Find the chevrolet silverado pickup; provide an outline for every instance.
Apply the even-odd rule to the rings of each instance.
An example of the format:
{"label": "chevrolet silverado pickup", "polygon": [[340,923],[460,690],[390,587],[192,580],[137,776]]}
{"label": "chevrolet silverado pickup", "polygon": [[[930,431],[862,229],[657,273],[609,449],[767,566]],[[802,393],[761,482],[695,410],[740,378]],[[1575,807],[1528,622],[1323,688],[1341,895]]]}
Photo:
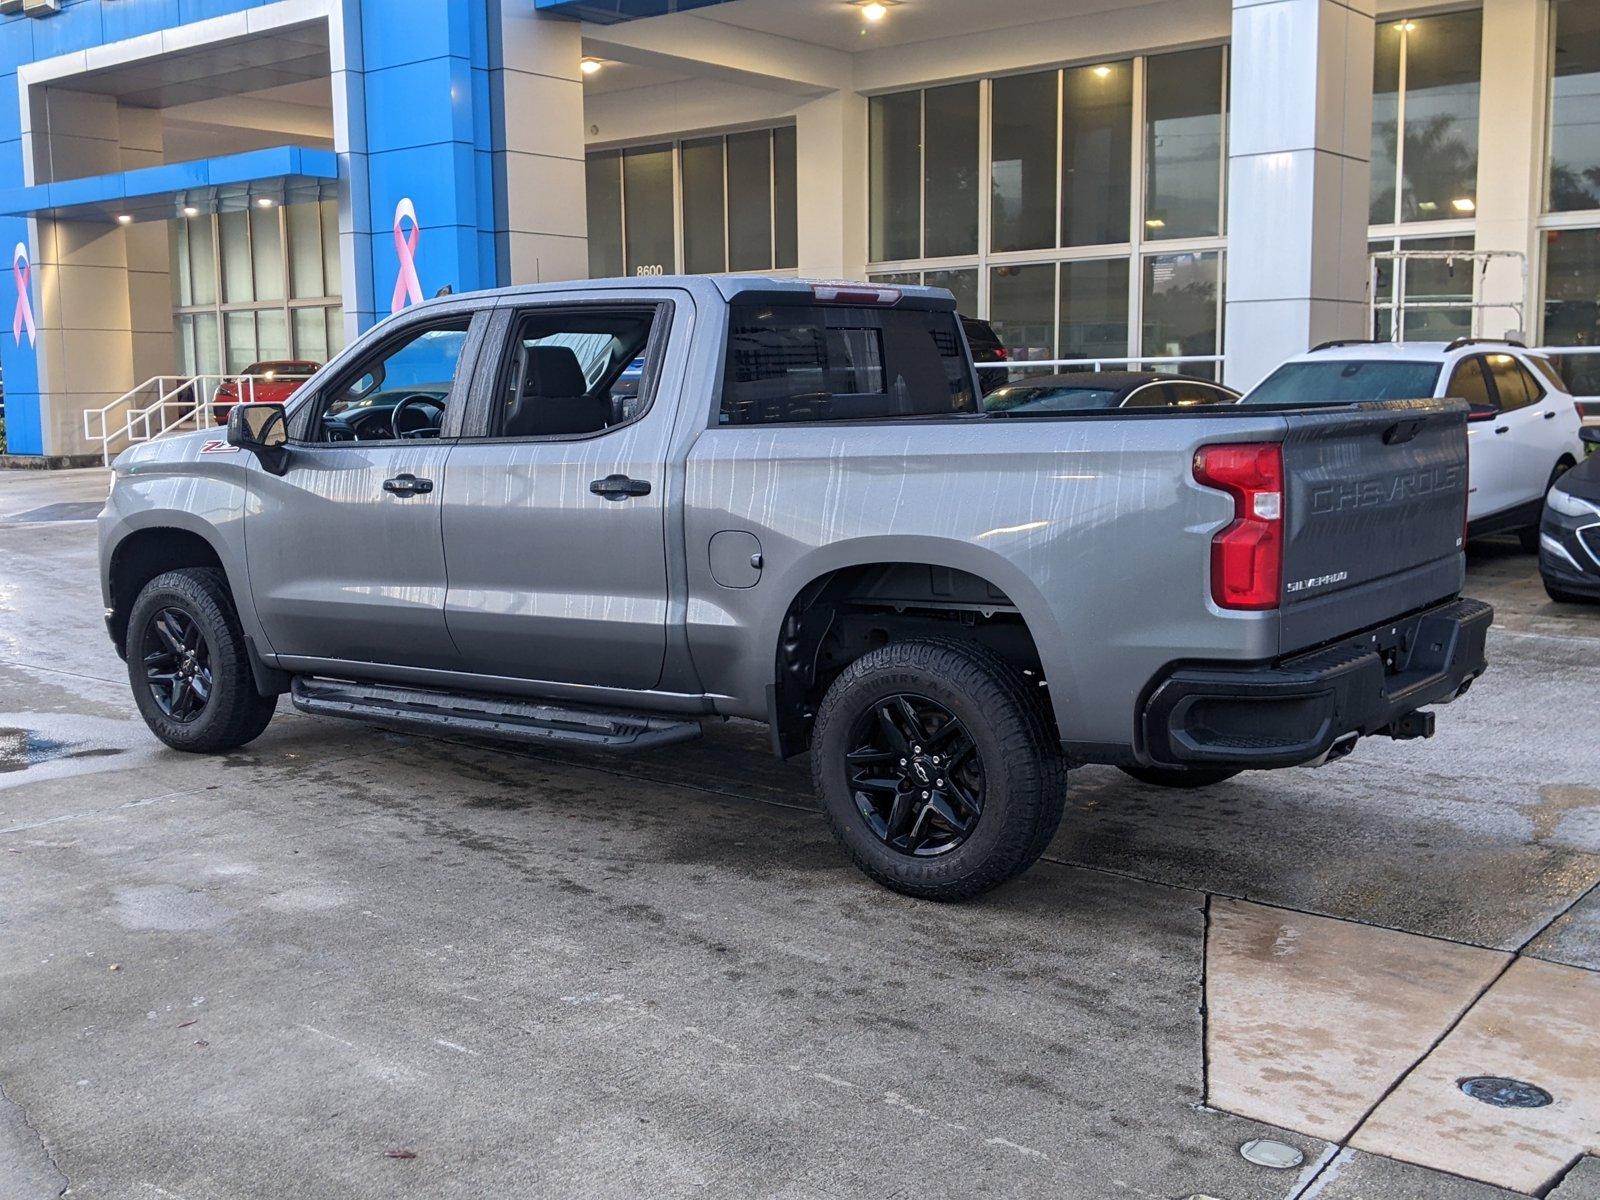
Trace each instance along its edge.
{"label": "chevrolet silverado pickup", "polygon": [[818,797],[843,848],[877,882],[915,896],[970,898],[1021,872],[1041,854],[1062,819],[1068,766],[1108,763],[1151,785],[1201,788],[1245,770],[1319,764],[1347,754],[1361,736],[1427,737],[1435,705],[1457,698],[1483,670],[1489,606],[1462,597],[1468,406],[1453,400],[987,413],[963,328],[947,291],[744,277],[544,284],[428,301],[379,323],[279,405],[236,405],[226,429],[138,444],[121,454],[99,528],[105,619],[149,729],[177,750],[224,753],[261,735],[284,693],[296,709],[421,732],[580,748],[641,749],[694,738],[707,718],[762,720],[780,756],[808,753]]}

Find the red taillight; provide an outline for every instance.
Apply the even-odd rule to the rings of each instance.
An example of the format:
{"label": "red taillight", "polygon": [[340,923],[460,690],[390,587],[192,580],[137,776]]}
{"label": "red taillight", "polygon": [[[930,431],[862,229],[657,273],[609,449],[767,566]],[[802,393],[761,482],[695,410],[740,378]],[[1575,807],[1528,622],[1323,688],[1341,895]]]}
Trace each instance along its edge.
{"label": "red taillight", "polygon": [[1219,607],[1241,610],[1276,609],[1280,602],[1282,561],[1283,469],[1281,444],[1275,443],[1208,445],[1196,451],[1192,474],[1200,484],[1228,492],[1235,500],[1235,520],[1214,536],[1211,555],[1212,598]]}
{"label": "red taillight", "polygon": [[903,294],[897,287],[857,283],[852,281],[814,281],[812,285],[813,296],[818,302],[829,303],[889,305],[897,304]]}

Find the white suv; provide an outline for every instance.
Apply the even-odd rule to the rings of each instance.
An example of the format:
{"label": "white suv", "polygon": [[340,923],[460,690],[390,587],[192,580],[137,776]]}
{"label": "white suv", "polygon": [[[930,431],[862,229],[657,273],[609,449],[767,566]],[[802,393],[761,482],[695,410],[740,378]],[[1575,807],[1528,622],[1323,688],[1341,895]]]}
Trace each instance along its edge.
{"label": "white suv", "polygon": [[1329,342],[1284,363],[1242,399],[1241,404],[1304,404],[1451,396],[1466,400],[1472,409],[1469,419],[1469,536],[1516,531],[1529,551],[1537,548],[1539,524],[1544,498],[1554,480],[1583,458],[1579,409],[1549,360],[1512,341],[1462,338],[1452,342],[1379,343],[1355,341]]}

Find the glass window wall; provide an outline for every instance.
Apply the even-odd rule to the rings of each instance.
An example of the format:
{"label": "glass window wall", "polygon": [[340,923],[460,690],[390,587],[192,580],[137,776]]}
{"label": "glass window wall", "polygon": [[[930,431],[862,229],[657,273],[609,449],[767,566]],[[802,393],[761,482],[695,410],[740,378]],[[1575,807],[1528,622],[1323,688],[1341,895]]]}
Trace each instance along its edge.
{"label": "glass window wall", "polygon": [[175,341],[181,370],[187,374],[238,373],[259,361],[293,358],[324,362],[344,346],[344,337],[339,260],[337,202],[331,199],[315,203],[260,207],[217,215],[203,214],[170,223],[169,243]]}
{"label": "glass window wall", "polygon": [[797,261],[796,139],[793,127],[691,139],[631,149],[591,152],[586,159],[586,176],[590,274],[594,278],[628,275],[793,270]]}
{"label": "glass window wall", "polygon": [[1475,214],[1482,37],[1482,12],[1473,11],[1381,21],[1377,28],[1371,193],[1371,222],[1376,224],[1469,219]]}
{"label": "glass window wall", "polygon": [[[1211,357],[1219,352],[1224,209],[1227,54],[1221,46],[1002,77],[971,84],[871,98],[869,109],[870,259],[876,280],[950,286],[964,314],[989,319],[1015,362],[1178,354]],[[987,181],[987,194],[972,196],[964,185],[970,174]],[[987,130],[986,142],[968,134],[986,120]]]}
{"label": "glass window wall", "polygon": [[1547,207],[1552,213],[1600,208],[1600,7],[1591,0],[1560,0],[1552,8],[1554,26],[1551,85]]}

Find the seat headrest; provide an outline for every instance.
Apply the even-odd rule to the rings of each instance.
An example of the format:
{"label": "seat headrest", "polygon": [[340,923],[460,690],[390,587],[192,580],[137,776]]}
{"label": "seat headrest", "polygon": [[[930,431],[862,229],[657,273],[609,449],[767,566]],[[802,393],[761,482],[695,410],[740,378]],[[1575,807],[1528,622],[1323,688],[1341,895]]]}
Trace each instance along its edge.
{"label": "seat headrest", "polygon": [[522,392],[524,396],[573,397],[584,395],[588,389],[588,383],[576,354],[570,347],[554,345],[534,345],[525,347],[525,366]]}

